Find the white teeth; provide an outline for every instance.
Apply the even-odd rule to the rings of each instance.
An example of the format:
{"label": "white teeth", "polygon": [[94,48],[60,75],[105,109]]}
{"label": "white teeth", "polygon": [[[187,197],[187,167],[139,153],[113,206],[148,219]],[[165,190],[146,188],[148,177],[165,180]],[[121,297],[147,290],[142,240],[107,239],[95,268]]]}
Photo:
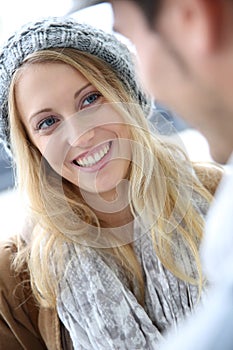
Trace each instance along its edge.
{"label": "white teeth", "polygon": [[102,157],[98,154],[95,154],[94,157],[96,162],[98,162],[101,158]]}
{"label": "white teeth", "polygon": [[95,164],[103,158],[108,152],[110,148],[110,143],[107,145],[102,149],[95,153],[90,156],[85,157],[81,159],[75,160],[74,163],[76,163],[78,165],[85,167],[91,166]]}
{"label": "white teeth", "polygon": [[89,156],[87,160],[89,164],[93,164],[91,163],[95,162],[93,158],[91,157],[93,156]]}
{"label": "white teeth", "polygon": [[82,160],[79,160],[79,164],[82,166],[84,166],[84,164]]}

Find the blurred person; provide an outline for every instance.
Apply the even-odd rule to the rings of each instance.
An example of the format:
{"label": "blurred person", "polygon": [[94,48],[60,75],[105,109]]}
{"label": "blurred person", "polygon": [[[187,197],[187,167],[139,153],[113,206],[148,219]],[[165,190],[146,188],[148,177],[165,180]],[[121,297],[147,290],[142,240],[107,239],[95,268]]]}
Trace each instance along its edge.
{"label": "blurred person", "polygon": [[[189,1],[181,0],[148,0],[144,1],[136,0],[111,0],[114,14],[114,29],[129,38],[135,45],[140,59],[139,63],[142,77],[146,86],[159,102],[172,107],[179,115],[204,134],[208,141],[213,158],[218,162],[225,163],[231,155],[233,144],[232,135],[233,131],[232,114],[233,106],[231,90],[232,81],[231,76],[232,53],[233,49],[231,30],[233,11],[233,5],[231,0],[218,0],[214,1],[204,0],[193,0]],[[104,1],[77,0],[77,9]]]}
{"label": "blurred person", "polygon": [[[191,319],[187,328],[181,330],[176,342],[173,333],[169,345],[164,349],[197,349],[202,350],[233,349],[233,318],[230,311],[233,301],[232,291],[233,285],[233,276],[231,267],[233,263],[233,222],[232,218],[233,202],[231,195],[233,191],[233,101],[232,95],[233,78],[233,0],[217,0],[213,1],[205,0],[144,0],[112,0],[115,22],[115,29],[131,39],[137,49],[140,59],[141,75],[148,90],[152,92],[157,99],[167,104],[172,108],[191,125],[200,131],[207,138],[212,156],[216,161],[227,165],[228,173],[224,178],[219,189],[216,202],[209,212],[202,250],[202,257],[205,270],[209,279],[214,285],[213,290],[209,295],[205,308],[200,310],[195,318]],[[79,7],[90,6],[92,1],[76,1]]]}
{"label": "blurred person", "polygon": [[[171,144],[150,128],[151,99],[142,89],[136,75],[132,57],[126,46],[111,35],[69,19],[49,18],[26,25],[13,35],[1,49],[0,64],[1,137],[15,164],[18,188],[27,196],[29,209],[28,220],[23,231],[1,243],[0,256],[0,348],[9,350],[26,349],[154,349],[169,327],[180,322],[202,300],[206,287],[199,256],[199,250],[206,213],[220,175],[218,169],[193,166],[179,147]],[[213,187],[213,175],[216,181]]]}

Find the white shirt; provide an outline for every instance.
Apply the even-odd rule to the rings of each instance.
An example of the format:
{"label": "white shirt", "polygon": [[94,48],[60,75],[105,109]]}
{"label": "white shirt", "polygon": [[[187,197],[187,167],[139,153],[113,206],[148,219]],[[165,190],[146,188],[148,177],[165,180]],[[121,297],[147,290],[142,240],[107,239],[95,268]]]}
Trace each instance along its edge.
{"label": "white shirt", "polygon": [[201,251],[204,268],[210,282],[216,283],[220,283],[231,277],[233,282],[233,156],[232,156],[226,168],[226,173],[223,178],[216,193],[215,202],[211,207],[207,216],[206,228]]}
{"label": "white shirt", "polygon": [[226,168],[227,172],[222,181],[217,191],[215,203],[212,206],[207,217],[206,228],[201,250],[204,269],[208,278],[213,285],[209,291],[205,302],[187,321],[180,325],[178,332],[173,331],[168,334],[168,338],[159,349],[162,350],[233,350],[233,154]]}

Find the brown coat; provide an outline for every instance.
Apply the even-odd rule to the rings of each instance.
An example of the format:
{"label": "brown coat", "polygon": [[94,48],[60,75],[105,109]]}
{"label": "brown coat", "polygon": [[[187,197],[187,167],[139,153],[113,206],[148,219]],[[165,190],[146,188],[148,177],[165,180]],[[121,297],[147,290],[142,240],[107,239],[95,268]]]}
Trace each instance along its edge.
{"label": "brown coat", "polygon": [[16,248],[14,239],[10,239],[0,244],[0,330],[0,350],[43,350],[45,349],[58,350],[62,349],[60,338],[60,328],[58,318],[56,312],[52,310],[38,307],[33,299],[29,282],[24,281],[29,279],[24,273],[17,275],[11,268],[11,260]]}
{"label": "brown coat", "polygon": [[[62,347],[62,335],[61,328],[56,311],[39,307],[36,304],[33,298],[28,277],[25,273],[17,274],[11,267],[12,257],[16,250],[15,239],[9,239],[8,241],[0,243],[0,350],[42,350],[46,349],[53,350],[67,349],[67,347]],[[222,172],[216,167],[207,168],[202,166],[196,166],[195,169],[198,176],[201,181],[209,190],[213,194],[222,176]]]}

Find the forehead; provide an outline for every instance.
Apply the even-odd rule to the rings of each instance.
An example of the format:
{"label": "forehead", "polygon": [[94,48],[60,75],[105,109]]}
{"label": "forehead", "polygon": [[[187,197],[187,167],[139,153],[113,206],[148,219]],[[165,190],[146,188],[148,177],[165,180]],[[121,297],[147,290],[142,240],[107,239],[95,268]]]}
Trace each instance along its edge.
{"label": "forehead", "polygon": [[17,84],[15,85],[20,85],[22,81],[29,81],[34,82],[32,81],[40,80],[42,85],[43,82],[47,83],[51,82],[51,79],[58,82],[60,81],[64,84],[67,80],[86,80],[86,78],[75,68],[68,64],[61,62],[57,62],[48,61],[44,62],[27,63],[20,67],[16,74],[17,78],[16,80]]}
{"label": "forehead", "polygon": [[[152,27],[154,26],[155,20],[161,6],[162,1],[160,0],[124,0],[118,1],[120,0],[111,0],[110,2],[112,5],[115,18],[118,17],[117,19],[120,20],[118,16],[122,16],[126,18],[128,16],[128,18],[133,17],[131,11],[136,11],[141,13],[149,26]],[[136,19],[135,22],[136,24]]]}
{"label": "forehead", "polygon": [[122,34],[130,39],[134,44],[138,37],[141,39],[145,35],[145,31],[151,30],[153,26],[152,25],[153,22],[150,15],[148,18],[147,12],[143,8],[133,1],[112,1],[114,17],[114,30]]}
{"label": "forehead", "polygon": [[40,64],[36,63],[24,67],[20,72],[15,88],[15,101],[19,110],[24,114],[26,110],[34,110],[34,108],[40,109],[46,105],[46,107],[56,104],[57,105],[67,100],[76,93],[76,91],[85,85],[89,82],[80,72],[67,64],[55,63],[50,63]]}

